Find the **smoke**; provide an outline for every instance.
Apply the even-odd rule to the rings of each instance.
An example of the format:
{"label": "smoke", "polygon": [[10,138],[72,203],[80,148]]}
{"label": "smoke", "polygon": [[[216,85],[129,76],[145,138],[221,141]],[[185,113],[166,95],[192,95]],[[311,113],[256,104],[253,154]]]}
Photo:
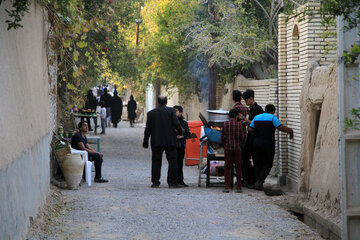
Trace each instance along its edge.
{"label": "smoke", "polygon": [[189,66],[189,70],[192,74],[197,80],[199,84],[200,92],[199,101],[203,103],[208,103],[209,95],[209,77],[208,60],[204,57],[197,57],[191,62]]}

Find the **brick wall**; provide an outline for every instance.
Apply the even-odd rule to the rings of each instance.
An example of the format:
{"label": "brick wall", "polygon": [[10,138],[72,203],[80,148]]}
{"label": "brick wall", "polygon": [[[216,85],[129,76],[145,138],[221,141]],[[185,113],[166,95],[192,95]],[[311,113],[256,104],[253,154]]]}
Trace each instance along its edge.
{"label": "brick wall", "polygon": [[320,4],[311,2],[295,10],[292,15],[288,16],[281,14],[279,16],[279,40],[278,44],[279,52],[278,75],[279,83],[279,115],[283,123],[294,129],[294,140],[289,140],[285,134],[281,133],[280,144],[280,156],[281,160],[280,167],[280,174],[286,177],[291,189],[298,190],[299,172],[299,162],[301,151],[302,138],[301,133],[300,110],[300,97],[303,81],[308,65],[309,61],[316,61],[322,65],[329,65],[336,57],[336,51],[332,50],[328,51],[326,46],[330,43],[335,43],[336,39],[331,37],[323,38],[322,35],[325,31],[330,30],[336,31],[336,29],[327,28],[322,26],[320,16],[317,12]]}

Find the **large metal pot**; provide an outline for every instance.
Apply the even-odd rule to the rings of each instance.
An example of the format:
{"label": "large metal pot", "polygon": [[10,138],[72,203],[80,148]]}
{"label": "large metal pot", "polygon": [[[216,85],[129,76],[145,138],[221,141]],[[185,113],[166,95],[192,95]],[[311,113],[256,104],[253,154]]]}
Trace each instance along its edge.
{"label": "large metal pot", "polygon": [[209,115],[208,120],[210,122],[224,122],[229,120],[229,115],[228,117],[229,112],[221,109],[217,110],[207,110]]}

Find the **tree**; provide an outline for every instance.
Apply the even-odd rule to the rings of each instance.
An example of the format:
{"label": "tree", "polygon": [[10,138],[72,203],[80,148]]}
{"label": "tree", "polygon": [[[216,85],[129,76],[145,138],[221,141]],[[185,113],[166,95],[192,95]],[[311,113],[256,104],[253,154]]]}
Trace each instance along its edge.
{"label": "tree", "polygon": [[220,1],[209,1],[199,5],[199,10],[194,17],[196,21],[184,27],[189,32],[187,36],[187,43],[186,47],[196,52],[197,56],[205,56],[208,61],[209,73],[209,96],[213,96],[209,101],[209,108],[215,109],[216,83],[219,69],[233,69],[261,60],[263,51],[274,44],[272,40],[268,40],[263,33],[264,31],[250,14],[244,8],[242,1],[218,0]]}
{"label": "tree", "polygon": [[191,14],[194,10],[195,6],[184,1],[165,0],[161,1],[146,1],[142,11],[143,25],[141,34],[142,36],[141,49],[140,49],[138,65],[140,69],[141,75],[144,82],[150,82],[157,86],[156,88],[159,89],[159,84],[166,86],[177,86],[182,93],[189,93],[195,91],[197,82],[193,75],[188,71],[191,55],[188,50],[184,49],[185,34],[181,31],[176,31],[181,28],[183,23],[191,21]]}
{"label": "tree", "polygon": [[235,75],[242,73],[260,79],[266,77],[265,73],[268,68],[277,64],[277,50],[276,46],[277,36],[277,13],[298,3],[294,1],[286,1],[285,6],[283,1],[270,1],[261,0],[253,1],[231,0],[213,0],[209,1],[199,0],[164,0],[158,1],[146,0],[142,14],[144,25],[142,34],[143,38],[141,53],[141,59],[139,71],[143,80],[147,79],[154,84],[174,85],[183,90],[198,91],[205,86],[213,90],[205,95],[211,96],[209,103],[209,108],[215,108],[215,87],[217,81],[232,81]]}
{"label": "tree", "polygon": [[350,29],[357,27],[360,23],[360,11],[359,7],[360,1],[358,0],[321,0],[321,4],[320,11],[322,15],[325,22],[325,23],[329,23],[330,21],[334,19],[335,16],[343,16],[343,17],[347,24],[347,28]]}
{"label": "tree", "polygon": [[[235,75],[240,73],[260,79],[266,77],[265,73],[270,66],[277,64],[277,16],[280,11],[286,11],[304,2],[303,0],[274,0],[270,1],[262,0],[177,0],[157,0],[133,1],[119,0],[112,2],[101,0],[88,1],[80,0],[38,0],[47,8],[52,28],[50,39],[51,47],[58,55],[59,75],[59,89],[65,92],[73,92],[71,102],[75,102],[90,87],[102,82],[111,82],[118,85],[131,86],[137,91],[143,92],[148,83],[167,86],[177,86],[182,93],[200,92],[207,85],[211,89],[209,107],[215,108],[215,87],[217,81],[232,81]],[[137,35],[135,19],[144,18],[140,30],[140,39],[139,46],[134,45],[134,40]],[[24,1],[28,4],[28,0],[15,0],[16,4]],[[26,5],[21,8],[15,11],[26,11]]]}

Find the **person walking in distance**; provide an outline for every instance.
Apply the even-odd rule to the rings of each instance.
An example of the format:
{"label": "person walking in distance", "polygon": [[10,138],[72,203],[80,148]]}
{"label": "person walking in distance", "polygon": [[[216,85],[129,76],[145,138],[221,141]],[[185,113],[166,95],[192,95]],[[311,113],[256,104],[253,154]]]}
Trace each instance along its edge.
{"label": "person walking in distance", "polygon": [[255,116],[250,125],[248,130],[252,134],[254,134],[253,147],[255,172],[256,182],[252,188],[259,190],[263,190],[263,184],[270,171],[272,167],[274,158],[275,150],[275,138],[274,134],[276,129],[283,132],[289,133],[291,140],[293,137],[293,130],[283,125],[274,114],[276,109],[273,104],[268,104],[265,108],[265,113]]}
{"label": "person walking in distance", "polygon": [[137,104],[135,100],[134,99],[133,95],[130,96],[130,101],[128,101],[127,108],[128,114],[128,118],[130,122],[130,127],[134,127],[134,126],[136,115]]}
{"label": "person walking in distance", "polygon": [[101,126],[102,130],[100,134],[105,134],[106,124],[106,111],[105,104],[104,102],[100,102],[101,109],[99,113],[98,113],[100,117],[101,121]]}
{"label": "person walking in distance", "polygon": [[120,120],[121,120],[121,117],[123,109],[123,104],[122,100],[118,95],[117,91],[115,90],[113,98],[112,96],[111,114],[111,121],[115,129],[116,127],[117,129],[117,125]]}
{"label": "person walking in distance", "polygon": [[183,166],[183,162],[185,154],[186,140],[190,138],[190,132],[189,127],[187,121],[184,120],[183,114],[183,110],[182,106],[177,105],[173,107],[176,111],[176,114],[178,118],[180,125],[183,130],[184,131],[177,134],[177,165],[178,171],[177,182],[179,185],[183,185],[184,187],[188,187],[188,185],[184,183]]}
{"label": "person walking in distance", "polygon": [[242,190],[242,186],[241,175],[242,175],[241,168],[241,143],[245,137],[245,132],[242,125],[242,122],[237,120],[243,120],[244,116],[236,109],[230,109],[229,116],[230,120],[225,122],[223,127],[221,136],[224,147],[225,153],[225,164],[224,169],[225,185],[225,189],[222,191],[226,193],[230,192],[231,172],[232,166],[235,165],[237,182],[236,191],[241,194]]}
{"label": "person walking in distance", "polygon": [[149,145],[148,141],[151,136],[152,161],[151,174],[152,188],[158,188],[161,183],[160,178],[163,152],[165,151],[168,164],[168,172],[167,181],[169,188],[178,188],[183,186],[177,184],[177,152],[176,148],[177,144],[176,132],[182,132],[180,124],[176,115],[175,109],[166,106],[167,102],[167,97],[162,95],[158,97],[159,107],[152,110],[147,113],[147,118],[146,127],[144,133],[143,147],[147,149]]}
{"label": "person walking in distance", "polygon": [[108,89],[106,88],[104,88],[104,93],[100,98],[100,102],[104,102],[105,103],[106,113],[106,119],[107,119],[106,123],[106,127],[110,127],[111,115],[112,96],[108,93]]}
{"label": "person walking in distance", "polygon": [[[245,186],[251,186],[255,184],[255,172],[254,167],[251,163],[250,159],[254,159],[253,154],[253,135],[248,133],[246,137],[245,143],[243,144],[242,155],[242,164],[243,182]],[[251,122],[254,118],[254,117],[260,114],[264,113],[264,111],[262,107],[255,102],[254,98],[255,92],[251,89],[247,89],[244,93],[243,91],[242,97],[244,100],[247,106],[249,106],[250,111],[249,112],[249,119],[248,124],[249,126]]]}
{"label": "person walking in distance", "polygon": [[[97,103],[96,97],[93,95],[93,91],[91,90],[92,89],[88,90],[85,103],[85,110],[92,110],[90,111],[95,112],[96,111]],[[93,129],[91,127],[90,121],[90,117],[86,117],[87,119],[87,120],[89,131],[93,131]],[[95,127],[96,128],[97,123],[97,119],[96,117],[94,118],[93,119]],[[84,117],[81,117],[81,121],[84,121]]]}

